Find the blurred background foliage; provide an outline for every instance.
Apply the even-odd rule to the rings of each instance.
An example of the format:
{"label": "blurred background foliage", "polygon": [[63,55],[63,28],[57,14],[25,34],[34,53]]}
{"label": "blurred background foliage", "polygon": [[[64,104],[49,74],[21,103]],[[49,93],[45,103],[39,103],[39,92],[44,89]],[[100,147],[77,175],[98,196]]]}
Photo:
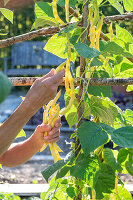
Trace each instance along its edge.
{"label": "blurred background foliage", "polygon": [[[34,12],[34,2],[33,4],[25,8],[20,8],[16,10],[12,11],[14,12],[14,20],[12,25],[1,13],[0,16],[0,28],[3,29],[4,29],[4,31],[8,33],[6,36],[0,36],[0,39],[5,39],[11,37],[12,37],[26,33],[28,33],[31,29],[33,23],[35,19]],[[114,15],[120,14],[119,13],[114,7],[110,6],[108,1],[104,0],[101,5],[100,10],[105,16]],[[3,57],[7,57],[10,56],[11,51],[11,47],[7,47],[0,50],[0,70],[3,70]],[[133,20],[129,20],[131,21],[121,21],[117,22],[121,27],[126,28],[133,36],[133,27],[132,29]],[[60,7],[58,7],[58,12],[62,19],[65,19],[65,11]],[[45,36],[43,37],[39,37],[34,39],[34,41],[38,41],[47,40],[49,36]],[[104,23],[103,29],[104,33],[108,32],[108,28],[110,28],[105,24]],[[52,2],[52,0],[45,0],[45,2]],[[115,23],[113,23],[114,29],[115,27]],[[81,6],[79,3],[79,8],[81,8]]]}

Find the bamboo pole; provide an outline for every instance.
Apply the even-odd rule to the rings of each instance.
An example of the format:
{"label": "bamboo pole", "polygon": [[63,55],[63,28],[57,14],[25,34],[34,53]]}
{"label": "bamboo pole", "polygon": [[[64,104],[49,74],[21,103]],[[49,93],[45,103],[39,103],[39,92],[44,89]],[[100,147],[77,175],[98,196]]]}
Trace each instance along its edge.
{"label": "bamboo pole", "polygon": [[[61,25],[58,27],[53,27],[43,28],[33,31],[20,35],[13,37],[1,40],[0,41],[0,48],[2,48],[10,46],[16,43],[22,42],[24,41],[33,39],[41,36],[50,35],[54,34],[58,32],[62,29],[71,24],[72,23],[69,23],[65,25]],[[127,13],[123,15],[117,15],[104,17],[104,21],[105,23],[109,21],[125,20],[130,19],[130,20],[133,19],[133,13]],[[71,8],[70,7],[69,12],[72,14],[76,17],[78,17],[78,14],[74,11],[75,10]]]}
{"label": "bamboo pole", "polygon": [[[133,85],[133,78],[103,78],[105,79],[99,78],[94,78],[90,79],[84,78],[75,78],[74,80],[74,84],[75,86],[79,86],[82,82],[82,84],[84,83],[88,83],[89,81],[89,84],[87,85],[94,86],[119,86],[124,85],[122,86],[127,85]],[[8,78],[11,82],[13,85],[14,86],[31,86],[38,77],[11,77],[9,78]],[[65,78],[62,83],[60,85],[64,86],[65,84]]]}
{"label": "bamboo pole", "polygon": [[116,15],[104,17],[104,23],[109,23],[111,21],[119,21],[128,20],[132,20],[133,18],[133,12],[129,13],[126,13],[122,15]]}

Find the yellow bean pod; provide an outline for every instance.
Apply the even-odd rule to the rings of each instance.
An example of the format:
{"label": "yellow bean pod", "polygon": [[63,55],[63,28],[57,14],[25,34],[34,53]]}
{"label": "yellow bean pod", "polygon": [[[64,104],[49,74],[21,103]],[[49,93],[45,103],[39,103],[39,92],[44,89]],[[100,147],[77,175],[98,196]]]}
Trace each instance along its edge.
{"label": "yellow bean pod", "polygon": [[90,28],[89,30],[90,42],[90,47],[92,47],[90,48],[95,47],[95,34],[96,36],[95,30],[95,26],[93,24],[94,19],[93,16],[93,12],[92,7],[90,7],[89,12]]}
{"label": "yellow bean pod", "polygon": [[95,26],[99,20],[99,9],[98,5],[97,0],[95,0],[94,5],[95,10],[94,13],[94,17],[93,24],[91,25]]}
{"label": "yellow bean pod", "polygon": [[60,156],[57,149],[55,148],[54,143],[51,143],[49,144],[51,153],[54,159],[54,162],[56,162],[60,160],[61,160]]}
{"label": "yellow bean pod", "polygon": [[113,32],[112,23],[111,21],[109,29],[110,35],[110,42],[114,41],[113,40]]}
{"label": "yellow bean pod", "polygon": [[64,62],[58,66],[55,71],[55,74],[57,74],[62,70],[65,65],[65,62]]}
{"label": "yellow bean pod", "polygon": [[65,0],[65,7],[66,17],[66,21],[69,22],[69,0]]}
{"label": "yellow bean pod", "polygon": [[101,19],[98,23],[97,29],[96,33],[97,31],[96,36],[96,49],[99,50],[99,44],[100,34],[102,29],[103,21],[103,14],[101,18]]}
{"label": "yellow bean pod", "polygon": [[57,0],[53,0],[53,13],[55,18],[61,25],[65,25],[65,24],[60,18],[57,11]]}

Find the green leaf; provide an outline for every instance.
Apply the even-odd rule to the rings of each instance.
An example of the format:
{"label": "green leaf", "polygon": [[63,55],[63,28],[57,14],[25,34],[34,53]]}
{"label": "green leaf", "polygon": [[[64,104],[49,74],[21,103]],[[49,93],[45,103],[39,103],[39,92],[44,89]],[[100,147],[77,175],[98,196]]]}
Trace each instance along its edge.
{"label": "green leaf", "polygon": [[125,188],[121,186],[118,186],[118,190],[117,188],[118,194],[118,198],[121,200],[132,200],[132,196],[130,192]]}
{"label": "green leaf", "polygon": [[103,123],[99,123],[100,127],[102,127],[103,130],[109,134],[111,134],[115,129],[112,127],[108,125]]}
{"label": "green leaf", "polygon": [[100,168],[100,162],[98,156],[94,155],[96,156],[85,156],[84,154],[80,154],[74,166],[71,167],[70,171],[70,175],[80,179],[84,180],[92,187],[94,187],[95,183],[96,183]]}
{"label": "green leaf", "polygon": [[111,137],[112,139],[118,146],[123,147],[133,148],[133,127],[129,126],[125,127],[123,127],[113,131],[113,133],[111,133]]}
{"label": "green leaf", "polygon": [[100,5],[103,1],[104,0],[97,0],[98,5]]}
{"label": "green leaf", "polygon": [[127,70],[126,70],[116,75],[115,77],[120,78],[124,78],[122,77],[126,78],[130,78],[131,77],[132,79],[133,75],[133,71],[132,68]]}
{"label": "green leaf", "polygon": [[124,162],[127,158],[129,152],[128,151],[128,150],[121,148],[119,151],[117,159],[118,163],[120,163],[120,164]]}
{"label": "green leaf", "polygon": [[119,2],[118,0],[108,0],[112,6],[116,8],[121,14],[124,13],[123,7],[122,6]]}
{"label": "green leaf", "polygon": [[[111,105],[107,102],[102,100],[102,99],[98,97],[93,96],[90,98],[90,102],[89,102],[91,110],[92,115],[95,116],[99,117],[102,121],[106,123],[111,124],[113,125],[114,123],[114,121],[118,113],[115,107]],[[107,105],[105,104],[102,103],[107,103]]]}
{"label": "green leaf", "polygon": [[109,165],[102,163],[100,173],[98,177],[97,183],[96,184],[94,188],[96,192],[96,199],[102,199],[103,197],[103,193],[112,193],[110,192],[114,189],[115,185],[115,172]]}
{"label": "green leaf", "polygon": [[133,0],[123,0],[125,10],[129,12],[132,11],[133,11]]}
{"label": "green leaf", "polygon": [[128,85],[126,89],[127,92],[129,92],[133,91],[133,85]]}
{"label": "green leaf", "polygon": [[65,117],[69,125],[69,129],[70,128],[77,123],[78,119],[78,115],[77,110],[73,104],[72,106],[69,110],[65,115]]}
{"label": "green leaf", "polygon": [[35,5],[35,12],[34,10],[35,14],[35,18],[40,18],[46,16],[54,18],[52,6],[52,3],[50,3],[39,1],[41,2],[36,2]]}
{"label": "green leaf", "polygon": [[67,188],[66,191],[69,197],[73,198],[77,195],[75,193],[75,188],[70,186],[70,187]]}
{"label": "green leaf", "polygon": [[[88,86],[88,90],[87,88],[88,93],[93,95],[95,96],[99,96],[110,97],[111,99],[111,87],[109,86]],[[109,78],[109,77],[108,73],[102,70],[97,70],[99,71],[94,72],[93,78]]]}
{"label": "green leaf", "polygon": [[[78,115],[77,110],[78,103],[75,97],[74,103],[69,110],[65,115],[65,117],[68,123],[70,128],[77,123],[78,119]],[[68,94],[66,92],[65,95],[65,106],[67,106],[70,100],[70,98]]]}
{"label": "green leaf", "polygon": [[59,169],[65,165],[65,161],[63,160],[59,160],[59,161],[55,163],[43,171],[41,172],[43,177],[44,177],[47,182],[48,182],[49,177]]}
{"label": "green leaf", "polygon": [[117,163],[112,150],[108,148],[106,148],[105,150],[104,148],[103,155],[104,163],[110,166],[114,171],[119,170],[121,171],[123,169],[119,166],[121,165]]}
{"label": "green leaf", "polygon": [[64,177],[68,172],[69,171],[71,167],[67,166],[66,166],[62,168],[57,172],[56,179]]}
{"label": "green leaf", "polygon": [[124,116],[127,122],[132,124],[133,126],[133,111],[129,109],[126,109],[125,113],[124,111]]}
{"label": "green leaf", "polygon": [[71,24],[64,28],[59,31],[58,35],[59,35],[64,32],[65,33],[67,33],[71,31],[76,28],[77,24],[77,22],[75,22]]}
{"label": "green leaf", "polygon": [[76,43],[74,46],[79,55],[84,57],[85,58],[91,58],[89,59],[99,56],[101,53],[99,51],[93,48],[91,48],[87,45],[82,43]]}
{"label": "green leaf", "polygon": [[65,158],[66,159],[60,160],[52,165],[48,167],[48,168],[41,172],[46,181],[48,182],[49,177],[58,170],[62,167],[68,163],[66,162],[69,162],[72,158],[73,160],[74,155],[73,151],[69,153]]}
{"label": "green leaf", "polygon": [[114,42],[108,42],[104,47],[103,52],[104,54],[104,52],[107,53],[118,55],[123,55],[125,57],[133,58],[133,55],[131,53],[127,52],[125,52],[123,48],[116,43]]}
{"label": "green leaf", "polygon": [[125,164],[126,169],[131,176],[133,176],[133,163],[131,163],[127,161]]}
{"label": "green leaf", "polygon": [[[130,33],[125,29],[117,25],[116,26],[116,34],[117,38],[118,38],[125,42],[126,43],[133,43],[133,39]],[[133,0],[129,0],[131,1]]]}
{"label": "green leaf", "polygon": [[13,12],[11,10],[4,8],[0,8],[0,12],[12,23],[13,23]]}
{"label": "green leaf", "polygon": [[[66,37],[62,35],[58,36],[58,34],[56,34],[52,36],[48,41],[44,48],[47,51],[54,54],[55,55],[62,58],[66,59],[67,57],[67,52],[65,52],[67,43],[67,39]],[[75,52],[71,52],[71,59],[74,63],[76,58],[76,54]]]}
{"label": "green leaf", "polygon": [[87,88],[88,93],[93,95],[96,96],[102,96],[111,98],[111,87],[109,86],[88,86],[88,90]]}
{"label": "green leaf", "polygon": [[[69,3],[69,7],[71,7],[75,8],[75,6],[77,2],[77,0],[70,0]],[[65,0],[58,0],[58,5],[62,7],[65,7]]]}
{"label": "green leaf", "polygon": [[81,34],[81,29],[82,31],[81,27],[76,27],[73,31],[73,33],[71,37],[72,38],[69,38],[70,43],[72,43],[74,45],[77,41]]}
{"label": "green leaf", "polygon": [[126,63],[122,63],[120,70],[121,72],[131,69],[133,69],[133,65]]}
{"label": "green leaf", "polygon": [[95,66],[102,66],[103,64],[99,59],[95,57],[95,59],[94,57],[90,64],[90,67]]}
{"label": "green leaf", "polygon": [[11,90],[12,86],[12,85],[8,78],[1,72],[0,73],[0,103],[7,97]]}
{"label": "green leaf", "polygon": [[40,27],[49,26],[58,26],[58,23],[54,18],[45,16],[43,17],[37,18],[34,23],[32,27],[33,30],[34,28],[37,29]]}
{"label": "green leaf", "polygon": [[120,54],[124,51],[123,48],[114,42],[108,42],[104,47],[103,52],[113,53],[116,54]]}
{"label": "green leaf", "polygon": [[4,35],[2,36],[9,34],[4,32],[6,31],[2,29],[1,29],[0,30],[0,35]]}
{"label": "green leaf", "polygon": [[80,66],[79,66],[77,67],[76,68],[76,78],[80,77]]}
{"label": "green leaf", "polygon": [[19,133],[16,138],[22,137],[26,137],[25,131],[22,129]]}
{"label": "green leaf", "polygon": [[102,129],[98,124],[90,121],[86,122],[85,122],[81,124],[77,131],[78,136],[83,150],[84,154],[87,155],[92,151],[94,151],[94,150],[108,141],[108,137],[106,132],[103,130]]}

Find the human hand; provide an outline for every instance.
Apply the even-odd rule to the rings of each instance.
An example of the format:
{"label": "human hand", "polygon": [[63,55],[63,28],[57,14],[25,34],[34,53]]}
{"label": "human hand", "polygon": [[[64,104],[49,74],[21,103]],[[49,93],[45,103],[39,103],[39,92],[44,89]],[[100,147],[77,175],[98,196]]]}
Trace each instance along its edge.
{"label": "human hand", "polygon": [[[44,141],[45,142],[51,143],[59,141],[60,137],[60,129],[62,125],[61,123],[61,119],[60,117],[56,120],[54,128],[50,128],[52,127],[49,125],[42,124],[38,126],[37,127],[33,135],[34,139],[33,143],[35,143],[33,144],[39,146],[39,148],[40,150],[43,145],[44,145]],[[45,131],[46,132],[49,134],[46,136],[44,136]]]}
{"label": "human hand", "polygon": [[43,77],[37,79],[31,87],[27,94],[23,103],[24,104],[26,104],[28,109],[30,109],[33,113],[37,112],[39,108],[43,106],[56,96],[58,87],[61,82],[63,81],[63,77],[65,74],[65,69],[63,68],[58,74],[54,75],[55,71],[53,68],[48,74]]}

